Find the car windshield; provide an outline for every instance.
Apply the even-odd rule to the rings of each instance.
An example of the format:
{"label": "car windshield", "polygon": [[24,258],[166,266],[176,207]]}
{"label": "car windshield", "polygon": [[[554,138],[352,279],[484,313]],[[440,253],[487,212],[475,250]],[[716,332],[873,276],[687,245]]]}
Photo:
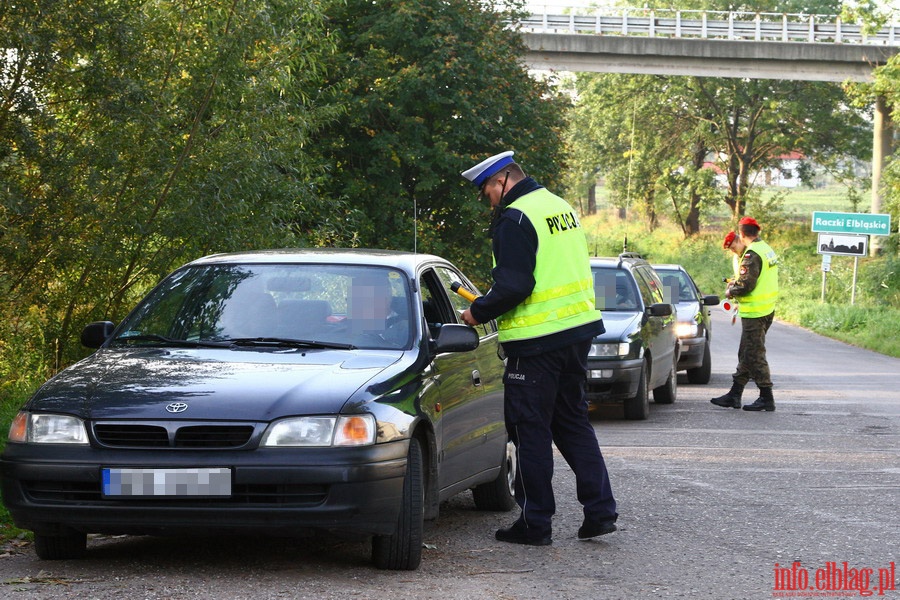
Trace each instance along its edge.
{"label": "car windshield", "polygon": [[666,303],[676,304],[684,302],[692,302],[698,300],[692,283],[689,279],[686,273],[680,270],[661,270],[657,270],[663,284],[663,291],[664,299]]}
{"label": "car windshield", "polygon": [[123,324],[111,345],[174,346],[220,346],[232,348],[300,347],[397,349],[408,348],[411,343],[411,306],[406,277],[398,270],[378,267],[312,264],[244,264],[187,267],[176,272],[161,283],[132,313]]}
{"label": "car windshield", "polygon": [[626,271],[612,267],[592,267],[594,283],[596,307],[602,311],[635,311],[639,309],[637,292],[633,279]]}

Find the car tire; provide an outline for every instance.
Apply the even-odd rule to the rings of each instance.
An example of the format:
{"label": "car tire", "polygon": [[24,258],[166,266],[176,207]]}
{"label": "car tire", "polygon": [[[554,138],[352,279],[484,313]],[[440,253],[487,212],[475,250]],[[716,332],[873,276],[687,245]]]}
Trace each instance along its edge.
{"label": "car tire", "polygon": [[677,395],[677,369],[674,360],[665,383],[661,386],[654,389],[653,392],[654,402],[658,404],[671,404],[675,402]]}
{"label": "car tire", "polygon": [[83,557],[86,552],[86,543],[87,537],[85,533],[77,532],[71,532],[63,535],[50,535],[34,534],[34,545],[35,551],[38,557],[43,560],[56,560],[75,559]]}
{"label": "car tire", "polygon": [[710,341],[707,337],[701,366],[696,368],[686,370],[688,381],[690,384],[708,384],[711,378],[711,364]]}
{"label": "car tire", "polygon": [[627,420],[646,420],[649,416],[649,366],[646,360],[645,360],[641,370],[637,393],[634,397],[626,399],[624,403],[624,415]]}
{"label": "car tire", "polygon": [[513,509],[516,505],[514,494],[514,485],[517,467],[517,457],[514,442],[508,441],[499,473],[496,479],[490,482],[477,486],[472,490],[474,502],[477,510],[484,511],[508,511]]}
{"label": "car tire", "polygon": [[407,460],[407,470],[403,485],[402,502],[395,531],[390,535],[377,535],[372,538],[372,557],[374,565],[379,569],[392,570],[416,570],[421,562],[424,522],[424,472],[421,448],[417,439],[413,438],[410,441]]}

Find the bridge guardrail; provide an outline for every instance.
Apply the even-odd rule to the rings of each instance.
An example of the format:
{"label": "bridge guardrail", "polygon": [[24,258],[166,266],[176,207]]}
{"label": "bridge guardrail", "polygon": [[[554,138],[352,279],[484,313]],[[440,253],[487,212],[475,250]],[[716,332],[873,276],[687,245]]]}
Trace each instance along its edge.
{"label": "bridge guardrail", "polygon": [[572,33],[610,35],[626,35],[671,38],[686,38],[807,43],[842,43],[892,46],[900,44],[900,28],[895,21],[876,31],[869,31],[857,24],[844,23],[838,16],[791,14],[675,10],[621,9],[616,10],[580,8],[565,14],[537,13],[518,21],[519,30],[537,33]]}

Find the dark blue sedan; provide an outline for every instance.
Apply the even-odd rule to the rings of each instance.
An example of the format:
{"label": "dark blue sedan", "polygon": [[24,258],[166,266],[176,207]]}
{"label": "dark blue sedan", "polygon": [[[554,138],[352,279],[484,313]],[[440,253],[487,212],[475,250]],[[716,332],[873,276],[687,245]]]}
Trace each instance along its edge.
{"label": "dark blue sedan", "polygon": [[117,327],[111,322],[92,323],[82,332],[82,344],[99,350],[48,381],[23,407],[12,424],[0,465],[3,500],[18,527],[34,530],[36,554],[43,559],[75,558],[85,553],[87,533],[164,535],[172,533],[248,532],[306,535],[320,530],[371,536],[373,561],[381,569],[415,569],[420,564],[424,519],[435,519],[441,501],[471,488],[479,510],[511,510],[515,461],[503,424],[502,363],[494,322],[471,329],[458,316],[469,302],[449,290],[455,282],[477,293],[470,281],[449,262],[436,256],[383,251],[318,249],[215,255],[186,264],[164,279]]}

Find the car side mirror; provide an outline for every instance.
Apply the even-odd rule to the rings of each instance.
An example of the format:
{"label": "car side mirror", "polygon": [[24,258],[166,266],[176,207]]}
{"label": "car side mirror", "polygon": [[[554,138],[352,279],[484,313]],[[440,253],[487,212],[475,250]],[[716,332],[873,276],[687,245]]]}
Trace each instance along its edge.
{"label": "car side mirror", "polygon": [[434,343],[433,348],[435,353],[450,352],[457,352],[470,351],[475,349],[479,346],[480,340],[479,336],[476,330],[466,325],[456,324],[444,324],[440,329]]}
{"label": "car side mirror", "polygon": [[661,317],[668,316],[673,314],[673,305],[666,303],[658,303],[652,305],[647,308],[646,313],[649,316]]}
{"label": "car side mirror", "polygon": [[114,323],[107,321],[89,323],[81,332],[80,340],[82,345],[89,348],[99,348],[112,334],[115,327]]}
{"label": "car side mirror", "polygon": [[704,306],[715,306],[720,303],[720,299],[718,295],[708,295],[703,297],[703,302],[702,302]]}

